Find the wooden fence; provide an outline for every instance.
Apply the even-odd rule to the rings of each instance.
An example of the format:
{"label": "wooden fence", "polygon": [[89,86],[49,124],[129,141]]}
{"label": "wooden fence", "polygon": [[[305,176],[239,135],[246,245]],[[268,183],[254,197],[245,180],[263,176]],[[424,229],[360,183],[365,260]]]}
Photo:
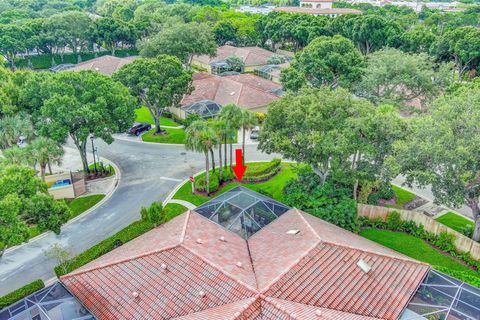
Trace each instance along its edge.
{"label": "wooden fence", "polygon": [[371,205],[358,204],[357,209],[358,215],[372,219],[379,218],[385,221],[387,217],[391,212],[395,211],[399,212],[401,219],[405,221],[413,221],[424,226],[425,230],[437,235],[438,235],[442,232],[447,232],[455,235],[456,240],[455,240],[454,244],[458,251],[469,252],[473,259],[480,260],[480,243],[476,242],[460,233],[442,224],[418,211],[403,210]]}

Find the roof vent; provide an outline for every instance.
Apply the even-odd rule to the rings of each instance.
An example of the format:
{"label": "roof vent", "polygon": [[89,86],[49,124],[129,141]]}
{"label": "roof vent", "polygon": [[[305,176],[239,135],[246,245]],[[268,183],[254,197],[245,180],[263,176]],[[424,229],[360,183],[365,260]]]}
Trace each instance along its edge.
{"label": "roof vent", "polygon": [[199,244],[202,244],[202,240],[199,238],[195,241]]}
{"label": "roof vent", "polygon": [[235,95],[235,91],[233,91],[229,94],[232,96]]}
{"label": "roof vent", "polygon": [[139,296],[139,293],[135,291],[133,291],[132,294],[133,297],[136,298]]}
{"label": "roof vent", "polygon": [[201,298],[205,297],[205,292],[203,291],[199,291],[199,295]]}
{"label": "roof vent", "polygon": [[371,270],[371,266],[366,262],[362,259],[361,259],[357,262],[357,266],[361,268],[365,273],[367,273]]}
{"label": "roof vent", "polygon": [[226,240],[224,236],[222,236],[218,239],[221,240],[219,241],[226,242]]}
{"label": "roof vent", "polygon": [[242,262],[237,262],[236,266],[237,264],[237,267],[242,268],[243,266]]}
{"label": "roof vent", "polygon": [[292,230],[288,230],[286,233],[290,235],[295,235],[299,233],[301,231],[297,229],[290,229]]}
{"label": "roof vent", "polygon": [[319,309],[318,308],[315,312],[315,315],[319,317],[322,316],[322,311]]}
{"label": "roof vent", "polygon": [[164,271],[165,270],[167,269],[167,265],[163,263],[162,262],[161,267]]}

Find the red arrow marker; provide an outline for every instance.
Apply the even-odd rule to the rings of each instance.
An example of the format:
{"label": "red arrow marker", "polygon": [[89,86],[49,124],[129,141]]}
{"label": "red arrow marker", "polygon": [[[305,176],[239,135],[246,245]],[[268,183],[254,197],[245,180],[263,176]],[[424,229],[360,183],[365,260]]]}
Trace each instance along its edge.
{"label": "red arrow marker", "polygon": [[243,160],[242,149],[236,149],[236,166],[233,166],[233,169],[238,180],[241,180],[247,167],[243,165]]}

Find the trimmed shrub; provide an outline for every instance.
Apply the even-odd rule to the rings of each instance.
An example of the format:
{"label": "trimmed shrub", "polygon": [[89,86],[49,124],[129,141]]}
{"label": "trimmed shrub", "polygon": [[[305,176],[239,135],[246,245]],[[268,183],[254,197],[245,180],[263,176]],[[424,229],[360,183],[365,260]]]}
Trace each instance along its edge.
{"label": "trimmed shrub", "polygon": [[1,297],[0,298],[0,309],[1,309],[10,305],[18,301],[39,290],[45,287],[44,282],[40,279],[38,279],[20,288]]}
{"label": "trimmed shrub", "polygon": [[[195,189],[198,191],[202,192],[206,192],[207,191],[206,184],[206,176],[207,175],[203,174],[199,176],[198,176],[195,181]],[[218,174],[216,173],[211,173],[209,177],[209,186],[210,186],[209,190],[211,193],[217,191],[219,187],[219,181]]]}
{"label": "trimmed shrub", "polygon": [[391,230],[397,230],[401,229],[402,223],[399,212],[395,211],[392,211],[387,217],[387,228]]}
{"label": "trimmed shrub", "polygon": [[142,207],[141,212],[141,217],[143,221],[146,221],[151,223],[156,226],[164,222],[165,222],[165,214],[164,209],[161,203],[159,202],[153,202],[149,208],[146,208]]}
{"label": "trimmed shrub", "polygon": [[272,172],[277,172],[280,167],[281,163],[281,159],[279,159],[275,158],[269,162],[262,163],[258,163],[254,166],[248,166],[248,164],[247,163],[247,168],[245,172],[245,178],[251,178],[255,177],[264,176]]}
{"label": "trimmed shrub", "polygon": [[59,277],[76,269],[94,260],[104,254],[109,252],[119,246],[141,235],[150,230],[155,226],[151,223],[146,221],[136,221],[131,224],[114,235],[106,239],[94,246],[90,248],[73,258],[63,265],[56,266],[54,270],[57,276]]}

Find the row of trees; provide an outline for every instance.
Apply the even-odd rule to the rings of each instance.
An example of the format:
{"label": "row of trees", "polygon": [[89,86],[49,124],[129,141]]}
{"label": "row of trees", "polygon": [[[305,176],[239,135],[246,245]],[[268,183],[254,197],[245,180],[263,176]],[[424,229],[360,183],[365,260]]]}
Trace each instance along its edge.
{"label": "row of trees", "polygon": [[[273,12],[267,15],[254,15],[236,12],[222,7],[201,6],[184,3],[167,4],[160,1],[141,3],[133,1],[100,1],[94,6],[81,6],[77,10],[61,11],[51,15],[39,17],[28,15],[15,19],[4,19],[4,24],[0,24],[0,50],[12,64],[17,54],[35,50],[40,53],[62,53],[67,49],[74,53],[91,49],[94,43],[109,49],[113,55],[116,47],[137,45],[144,56],[153,57],[159,54],[171,54],[188,63],[192,54],[213,54],[215,44],[233,43],[239,46],[258,45],[274,49],[278,47],[298,51],[320,36],[331,36],[340,35],[350,40],[362,54],[368,54],[388,46],[400,49],[405,52],[429,54],[438,61],[454,61],[461,75],[475,69],[479,62],[478,12],[456,13],[440,13],[429,9],[417,14],[411,9],[388,6],[381,8],[366,6],[359,6],[366,14],[360,15],[346,15],[335,18],[278,12]],[[95,11],[100,17],[87,13],[86,10]]]}
{"label": "row of trees", "polygon": [[405,53],[397,49],[389,48],[380,50],[363,57],[350,40],[338,35],[333,37],[322,36],[315,39],[303,50],[296,55],[289,68],[283,70],[281,77],[284,87],[289,90],[296,92],[305,86],[317,88],[324,86],[335,88],[339,86],[349,89],[358,96],[365,97],[375,104],[387,103],[402,106],[416,104],[423,108],[427,102],[441,93],[455,80],[452,63],[435,63],[431,57],[426,54]]}
{"label": "row of trees", "polygon": [[[223,107],[218,117],[214,119],[205,120],[201,119],[192,122],[186,129],[186,138],[185,145],[186,149],[199,152],[205,154],[206,186],[206,193],[210,194],[210,160],[212,165],[212,173],[216,173],[215,157],[214,148],[218,149],[219,172],[218,175],[220,183],[228,178],[231,174],[232,170],[233,142],[236,138],[238,130],[242,129],[243,141],[242,148],[245,160],[245,145],[246,131],[257,125],[257,117],[251,112],[241,108],[233,104],[230,104]],[[227,147],[229,144],[229,164],[227,164]],[[223,172],[223,170],[228,170],[231,172]],[[222,155],[222,147],[223,149],[223,158]]]}
{"label": "row of trees", "polygon": [[476,224],[473,237],[475,241],[480,241],[480,214],[479,199],[480,195],[479,162],[480,157],[478,144],[480,112],[478,108],[480,101],[480,83],[477,81],[451,90],[445,95],[428,104],[427,112],[420,117],[402,118],[396,108],[385,104],[375,105],[365,99],[354,96],[348,91],[342,88],[333,89],[329,87],[313,88],[303,88],[296,94],[290,93],[280,100],[273,102],[270,106],[263,130],[260,135],[259,149],[269,153],[280,153],[286,158],[308,164],[317,175],[322,185],[330,181],[350,186],[355,199],[362,188],[373,182],[387,183],[399,174],[406,176],[408,185],[431,186],[436,202],[455,207],[465,204],[470,207]]}

